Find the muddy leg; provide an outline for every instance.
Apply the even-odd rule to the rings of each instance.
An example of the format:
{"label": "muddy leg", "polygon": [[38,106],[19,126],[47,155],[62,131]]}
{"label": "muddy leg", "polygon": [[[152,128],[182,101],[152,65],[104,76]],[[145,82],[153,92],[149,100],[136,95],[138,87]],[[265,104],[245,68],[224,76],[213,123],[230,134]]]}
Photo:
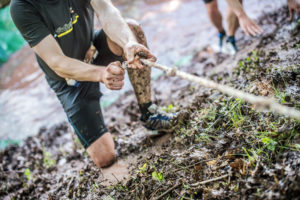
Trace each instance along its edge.
{"label": "muddy leg", "polygon": [[217,28],[217,30],[221,33],[225,32],[222,23],[222,16],[218,8],[218,5],[216,0],[214,0],[210,2],[205,4],[208,16],[213,25]]}
{"label": "muddy leg", "polygon": [[[228,6],[227,12],[227,16],[226,19],[228,28],[227,30],[228,36],[234,36],[239,26],[239,22],[237,17],[231,8]],[[240,0],[241,4],[243,2]]]}
{"label": "muddy leg", "polygon": [[[143,120],[147,118],[149,114],[148,109],[148,108],[151,104],[151,69],[150,67],[146,67],[143,69],[128,69],[128,73],[130,81],[133,86],[140,110],[142,114],[142,118]],[[130,28],[136,37],[137,41],[147,47],[148,47],[144,32],[140,26],[135,20],[128,19],[126,20]],[[108,45],[109,47],[112,52],[117,55],[121,55],[122,53],[122,48],[120,47],[108,38],[107,37]]]}
{"label": "muddy leg", "polygon": [[[151,69],[150,67],[146,67],[143,69],[128,69],[128,73],[129,77],[134,89],[137,99],[139,105],[143,104],[148,103],[151,101]],[[135,35],[137,40],[140,44],[142,44],[147,47],[148,47],[144,32],[138,23],[134,20],[127,20],[129,26]]]}

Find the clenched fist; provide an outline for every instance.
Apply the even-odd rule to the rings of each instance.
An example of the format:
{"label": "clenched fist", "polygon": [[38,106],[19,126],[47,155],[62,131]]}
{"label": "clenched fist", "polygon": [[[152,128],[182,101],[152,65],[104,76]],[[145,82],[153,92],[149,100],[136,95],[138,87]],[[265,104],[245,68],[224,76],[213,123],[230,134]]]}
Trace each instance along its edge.
{"label": "clenched fist", "polygon": [[[151,51],[141,44],[134,42],[128,42],[124,48],[124,51],[125,57],[130,68],[135,69],[141,69],[144,67],[139,60],[141,58],[147,59],[148,60],[154,62],[156,61],[156,57],[150,52]],[[140,56],[143,55],[142,57]]]}
{"label": "clenched fist", "polygon": [[118,60],[117,62],[110,63],[105,69],[103,77],[103,82],[108,89],[113,90],[121,90],[124,85],[124,77],[125,71],[121,68],[121,64]]}

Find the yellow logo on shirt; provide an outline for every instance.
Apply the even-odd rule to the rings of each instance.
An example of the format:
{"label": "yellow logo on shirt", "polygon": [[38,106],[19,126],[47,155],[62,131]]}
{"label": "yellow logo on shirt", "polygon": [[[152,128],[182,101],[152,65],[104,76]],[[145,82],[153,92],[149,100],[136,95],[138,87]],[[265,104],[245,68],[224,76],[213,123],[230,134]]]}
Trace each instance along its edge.
{"label": "yellow logo on shirt", "polygon": [[73,31],[73,25],[77,23],[79,16],[80,15],[74,14],[70,20],[69,23],[66,24],[61,27],[57,28],[55,32],[57,37],[59,38],[64,36],[68,34]]}

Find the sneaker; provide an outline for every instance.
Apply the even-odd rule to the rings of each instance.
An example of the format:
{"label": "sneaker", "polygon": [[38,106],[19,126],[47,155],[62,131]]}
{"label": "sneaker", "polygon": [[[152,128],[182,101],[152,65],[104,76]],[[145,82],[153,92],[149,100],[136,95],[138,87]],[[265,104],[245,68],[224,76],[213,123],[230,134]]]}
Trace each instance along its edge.
{"label": "sneaker", "polygon": [[232,55],[235,55],[237,53],[238,49],[235,42],[235,38],[233,37],[227,37],[225,46],[224,47],[224,53]]}
{"label": "sneaker", "polygon": [[218,33],[219,42],[219,46],[217,47],[219,48],[218,51],[218,52],[222,52],[223,46],[224,42],[225,44],[226,34],[222,33]]}
{"label": "sneaker", "polygon": [[160,132],[170,132],[172,131],[173,123],[176,118],[178,113],[165,113],[161,111],[159,111],[157,105],[153,104],[148,108],[148,109],[151,114],[147,120],[143,120],[141,119],[142,122],[144,127],[150,130]]}

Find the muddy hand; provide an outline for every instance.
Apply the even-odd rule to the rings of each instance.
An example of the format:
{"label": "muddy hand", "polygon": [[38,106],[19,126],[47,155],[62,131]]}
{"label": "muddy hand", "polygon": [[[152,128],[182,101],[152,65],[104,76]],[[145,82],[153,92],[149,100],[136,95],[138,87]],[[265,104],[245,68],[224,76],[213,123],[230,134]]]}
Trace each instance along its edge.
{"label": "muddy hand", "polygon": [[110,63],[105,70],[104,73],[103,83],[105,84],[108,89],[113,90],[121,90],[124,85],[124,77],[125,71],[121,68],[121,64],[118,60],[117,62]]}
{"label": "muddy hand", "polygon": [[156,61],[156,57],[151,53],[149,49],[148,49],[144,46],[138,43],[134,42],[130,42],[125,46],[124,51],[127,62],[129,66],[129,68],[136,69],[141,69],[144,67],[142,63],[141,63],[139,59],[142,58],[146,59],[150,61],[155,62]]}
{"label": "muddy hand", "polygon": [[96,50],[96,49],[92,44],[91,46],[87,52],[85,56],[84,61],[86,63],[91,63],[95,54]]}

